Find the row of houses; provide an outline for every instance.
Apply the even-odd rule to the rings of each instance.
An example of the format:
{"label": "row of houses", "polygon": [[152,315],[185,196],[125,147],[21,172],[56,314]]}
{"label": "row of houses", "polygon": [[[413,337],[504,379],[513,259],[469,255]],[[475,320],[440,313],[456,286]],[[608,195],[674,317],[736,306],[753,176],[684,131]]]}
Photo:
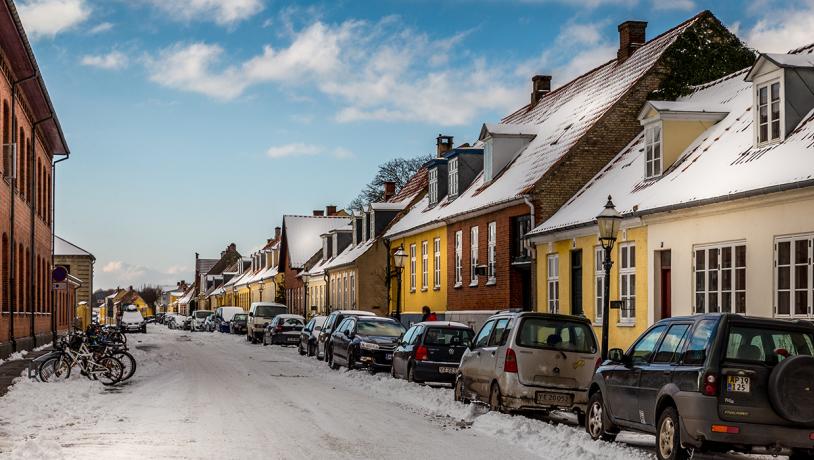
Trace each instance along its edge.
{"label": "row of houses", "polygon": [[[308,316],[340,308],[358,308],[415,322],[425,305],[446,319],[478,324],[495,311],[512,308],[583,315],[601,329],[605,301],[613,301],[607,320],[611,346],[626,346],[648,326],[661,318],[704,312],[731,312],[770,317],[812,319],[814,299],[814,86],[814,44],[782,54],[759,53],[748,48],[707,10],[647,41],[645,21],[620,23],[617,57],[553,90],[549,75],[534,76],[529,103],[495,123],[484,123],[474,142],[456,145],[451,135],[436,137],[436,155],[399,190],[386,183],[380,200],[360,209],[338,212],[334,206],[310,215],[287,215],[263,249],[244,257],[231,244],[218,259],[196,259],[196,281],[188,291],[191,309],[225,305],[247,306],[256,301],[284,301],[292,311]],[[622,217],[608,255],[599,242],[596,216],[607,206]],[[603,264],[607,254],[614,264],[608,274]]]}

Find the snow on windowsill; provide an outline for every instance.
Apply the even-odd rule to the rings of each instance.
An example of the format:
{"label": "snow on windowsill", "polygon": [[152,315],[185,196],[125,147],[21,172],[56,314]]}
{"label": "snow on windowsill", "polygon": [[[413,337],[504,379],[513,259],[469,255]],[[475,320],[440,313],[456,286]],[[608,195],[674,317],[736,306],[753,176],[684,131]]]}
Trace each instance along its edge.
{"label": "snow on windowsill", "polygon": [[636,325],[635,319],[633,320],[626,320],[617,322],[616,326],[619,327],[635,327]]}
{"label": "snow on windowsill", "polygon": [[488,286],[492,286],[496,285],[496,278],[491,278],[489,279],[488,279],[485,285]]}
{"label": "snow on windowsill", "polygon": [[462,283],[458,282],[460,283],[456,283],[453,287],[455,289],[459,289],[463,287]]}

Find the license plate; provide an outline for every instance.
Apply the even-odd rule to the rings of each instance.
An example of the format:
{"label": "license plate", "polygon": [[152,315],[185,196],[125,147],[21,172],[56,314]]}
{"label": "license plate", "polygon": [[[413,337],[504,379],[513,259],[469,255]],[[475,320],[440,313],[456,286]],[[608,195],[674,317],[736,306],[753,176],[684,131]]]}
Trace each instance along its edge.
{"label": "license plate", "polygon": [[537,404],[543,405],[562,406],[570,406],[572,402],[572,395],[568,394],[559,393],[543,392],[537,392],[535,396],[535,400]]}
{"label": "license plate", "polygon": [[299,338],[297,337],[290,337],[286,340],[288,340],[288,342],[293,342],[295,343],[299,341]]}
{"label": "license plate", "polygon": [[727,376],[727,391],[731,392],[750,393],[750,378],[741,376]]}
{"label": "license plate", "polygon": [[438,369],[440,374],[454,374],[457,372],[457,368],[451,367],[439,367]]}
{"label": "license plate", "polygon": [[389,354],[385,354],[385,360],[390,361],[392,360],[393,354],[391,353],[387,353]]}

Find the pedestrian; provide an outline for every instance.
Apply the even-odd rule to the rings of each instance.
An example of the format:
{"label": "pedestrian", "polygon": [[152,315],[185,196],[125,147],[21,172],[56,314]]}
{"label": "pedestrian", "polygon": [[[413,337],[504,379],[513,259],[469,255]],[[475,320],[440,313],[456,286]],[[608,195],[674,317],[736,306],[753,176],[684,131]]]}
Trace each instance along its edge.
{"label": "pedestrian", "polygon": [[427,321],[437,321],[437,315],[433,312],[431,310],[429,306],[425,306],[423,307],[422,308],[422,322]]}

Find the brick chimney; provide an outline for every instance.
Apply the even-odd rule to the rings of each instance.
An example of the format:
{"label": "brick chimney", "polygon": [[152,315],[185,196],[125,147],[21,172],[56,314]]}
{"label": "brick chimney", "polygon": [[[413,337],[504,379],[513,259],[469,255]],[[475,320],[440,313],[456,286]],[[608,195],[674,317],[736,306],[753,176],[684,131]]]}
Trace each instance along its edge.
{"label": "brick chimney", "polygon": [[395,195],[396,191],[396,185],[394,181],[385,181],[384,184],[384,194],[383,199],[384,201],[388,201]]}
{"label": "brick chimney", "polygon": [[440,134],[437,137],[437,157],[442,157],[446,153],[452,149],[453,143],[453,136],[448,136]]}
{"label": "brick chimney", "polygon": [[336,216],[337,214],[337,206],[333,205],[328,205],[325,212],[326,216]]}
{"label": "brick chimney", "polygon": [[281,227],[277,226],[276,228],[275,226],[274,239],[275,241],[279,241],[279,240],[281,236]]}
{"label": "brick chimney", "polygon": [[324,216],[324,211],[320,210],[313,210],[313,216]]}
{"label": "brick chimney", "polygon": [[531,106],[534,107],[545,95],[551,91],[551,75],[534,75],[532,79]]}
{"label": "brick chimney", "polygon": [[626,60],[639,48],[646,42],[646,30],[647,22],[643,21],[625,21],[618,26],[620,45],[617,55],[619,65]]}

